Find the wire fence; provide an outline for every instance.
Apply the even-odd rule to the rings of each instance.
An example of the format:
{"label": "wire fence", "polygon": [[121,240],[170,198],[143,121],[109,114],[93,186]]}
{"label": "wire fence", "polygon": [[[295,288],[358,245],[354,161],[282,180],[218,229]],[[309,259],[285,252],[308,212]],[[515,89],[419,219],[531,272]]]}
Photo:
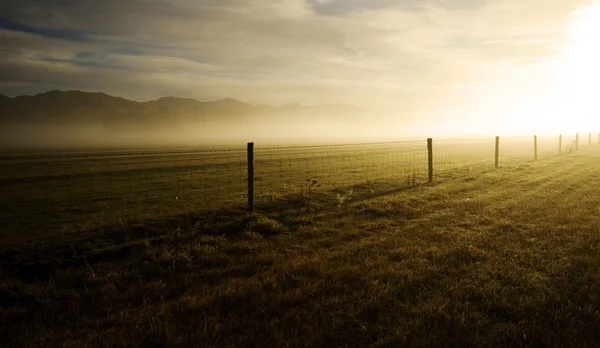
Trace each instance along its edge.
{"label": "wire fence", "polygon": [[[493,138],[432,141],[431,149],[422,141],[267,148],[256,147],[253,152],[253,181],[249,182],[248,149],[237,148],[202,151],[151,151],[72,154],[36,154],[0,156],[0,236],[17,236],[21,234],[76,231],[148,219],[166,219],[188,213],[215,210],[232,207],[247,207],[249,184],[254,186],[252,201],[259,207],[265,204],[276,205],[294,199],[302,200],[312,189],[331,199],[349,199],[354,196],[372,196],[382,192],[415,186],[429,181],[432,175],[437,178],[476,174],[496,167],[496,163],[511,165],[568,153],[593,145],[591,133],[585,137],[574,136],[502,138],[498,149]],[[594,144],[600,145],[600,135]]]}
{"label": "wire fence", "polygon": [[458,171],[464,172],[466,175],[475,174],[490,169],[494,167],[494,157],[495,145],[493,139],[467,139],[459,141],[453,140],[443,141],[434,141],[432,154],[435,173],[442,174],[451,175]]}
{"label": "wire fence", "polygon": [[376,185],[384,183],[391,185],[400,186],[412,180],[416,181],[425,179],[427,171],[427,150],[421,146],[421,142],[402,142],[398,143],[360,145],[351,145],[335,147],[313,147],[308,152],[306,148],[294,149],[257,149],[255,155],[256,175],[254,179],[256,196],[258,203],[270,202],[292,195],[302,195],[315,182],[321,192],[339,193],[347,195],[361,191],[368,192],[372,191]]}
{"label": "wire fence", "polygon": [[220,208],[245,202],[246,180],[245,174],[247,165],[245,150],[221,152],[197,153],[190,155],[172,155],[174,154],[89,157],[33,158],[4,160],[0,169],[0,186],[3,192],[0,213],[1,229],[17,233],[33,229],[40,231],[80,230],[144,219],[148,217],[157,218],[179,215],[186,212]]}

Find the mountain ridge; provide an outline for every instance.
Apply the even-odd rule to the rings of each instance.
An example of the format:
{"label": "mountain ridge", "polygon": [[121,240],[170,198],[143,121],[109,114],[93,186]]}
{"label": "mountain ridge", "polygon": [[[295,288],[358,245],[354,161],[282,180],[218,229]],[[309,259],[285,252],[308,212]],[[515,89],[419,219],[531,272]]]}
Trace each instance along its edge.
{"label": "mountain ridge", "polygon": [[227,98],[210,101],[202,101],[192,98],[184,98],[173,96],[166,96],[147,101],[136,101],[110,95],[103,92],[90,92],[78,90],[52,90],[32,95],[24,95],[12,97],[0,95],[0,123],[17,124],[45,124],[100,125],[110,129],[126,126],[146,128],[151,127],[177,127],[192,123],[228,123],[273,120],[284,118],[302,119],[308,117],[320,117],[350,119],[357,115],[365,111],[353,105],[332,103],[306,106],[297,103],[278,106],[264,105],[254,105],[231,98]]}
{"label": "mountain ridge", "polygon": [[173,95],[158,97],[158,98],[145,101],[139,101],[130,99],[101,92],[92,92],[80,90],[51,90],[31,95],[8,96],[0,93],[0,98],[16,99],[17,98],[31,98],[49,95],[68,94],[76,94],[99,95],[105,97],[113,98],[141,104],[165,100],[183,100],[204,103],[229,102],[242,104],[257,107],[269,107],[273,108],[294,107],[304,107],[309,108],[323,106],[338,106],[347,108],[351,108],[357,111],[364,111],[363,109],[353,104],[341,103],[324,103],[308,105],[297,103],[288,103],[276,106],[268,104],[253,104],[244,102],[231,97],[205,101],[194,98],[173,96]]}

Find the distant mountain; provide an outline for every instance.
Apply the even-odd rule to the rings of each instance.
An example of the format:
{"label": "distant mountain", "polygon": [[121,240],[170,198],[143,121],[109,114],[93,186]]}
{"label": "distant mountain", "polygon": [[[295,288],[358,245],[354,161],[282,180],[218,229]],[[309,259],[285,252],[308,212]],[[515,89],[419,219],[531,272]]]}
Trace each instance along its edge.
{"label": "distant mountain", "polygon": [[235,123],[246,124],[258,121],[301,120],[326,117],[349,121],[363,112],[359,107],[341,104],[328,104],[313,106],[305,106],[298,104],[290,104],[279,107],[265,106],[255,106],[229,98],[210,102],[203,102],[189,98],[165,97],[146,102],[138,102],[97,92],[71,91],[62,91],[54,90],[30,96],[7,97],[0,94],[0,124],[71,125],[102,125],[105,129],[138,128],[177,128],[189,124],[208,123],[215,124],[224,123],[228,124]]}

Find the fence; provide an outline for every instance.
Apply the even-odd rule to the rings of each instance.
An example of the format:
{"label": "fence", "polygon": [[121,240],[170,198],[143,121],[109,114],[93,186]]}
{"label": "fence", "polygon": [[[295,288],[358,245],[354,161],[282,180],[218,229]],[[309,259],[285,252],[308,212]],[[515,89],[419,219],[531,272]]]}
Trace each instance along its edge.
{"label": "fence", "polygon": [[307,192],[316,190],[323,199],[344,201],[357,196],[370,196],[456,175],[473,174],[505,165],[512,165],[572,152],[592,145],[592,134],[586,136],[526,137],[413,141],[382,143],[262,148],[251,143],[245,148],[203,151],[140,152],[134,153],[100,153],[0,156],[0,236],[15,237],[23,233],[70,232],[146,219],[164,219],[192,212],[200,212],[232,207],[259,209],[263,206],[280,206],[305,197]]}

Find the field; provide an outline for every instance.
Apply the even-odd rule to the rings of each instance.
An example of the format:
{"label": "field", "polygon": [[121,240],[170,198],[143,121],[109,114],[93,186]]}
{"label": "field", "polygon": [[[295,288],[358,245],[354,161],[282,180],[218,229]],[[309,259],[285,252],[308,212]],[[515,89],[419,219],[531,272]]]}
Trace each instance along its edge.
{"label": "field", "polygon": [[[219,152],[63,158],[12,158],[2,166],[3,210],[12,209],[2,223],[0,257],[0,342],[9,347],[67,346],[268,347],[370,346],[374,347],[495,346],[594,347],[600,340],[600,260],[598,252],[600,245],[600,152],[596,147],[554,156],[551,141],[539,161],[531,161],[531,153],[514,143],[515,156],[502,161],[499,169],[493,169],[493,143],[441,143],[434,148],[437,169],[434,184],[425,186],[427,153],[419,142],[334,148],[260,149],[256,157],[257,213],[245,214],[245,153],[231,150]],[[309,191],[305,179],[317,180],[322,186]]]}
{"label": "field", "polygon": [[[47,152],[12,154],[0,154],[0,187],[3,193],[0,199],[0,242],[4,239],[29,238],[32,233],[44,236],[85,231],[95,228],[169,217],[186,212],[210,211],[247,205],[247,154],[244,147],[224,149],[185,149],[109,151]],[[320,194],[335,200],[339,197],[366,196],[417,185],[427,181],[427,150],[425,140],[378,144],[268,148],[257,147],[255,153],[255,201],[257,205],[297,200],[307,194],[307,179],[317,180]],[[467,175],[494,167],[494,138],[466,140],[435,141],[433,154],[435,178],[456,174]],[[503,139],[501,150],[501,165],[508,165],[533,159],[532,137]],[[556,137],[540,140],[540,158],[558,154]],[[565,140],[565,151],[569,143]]]}

